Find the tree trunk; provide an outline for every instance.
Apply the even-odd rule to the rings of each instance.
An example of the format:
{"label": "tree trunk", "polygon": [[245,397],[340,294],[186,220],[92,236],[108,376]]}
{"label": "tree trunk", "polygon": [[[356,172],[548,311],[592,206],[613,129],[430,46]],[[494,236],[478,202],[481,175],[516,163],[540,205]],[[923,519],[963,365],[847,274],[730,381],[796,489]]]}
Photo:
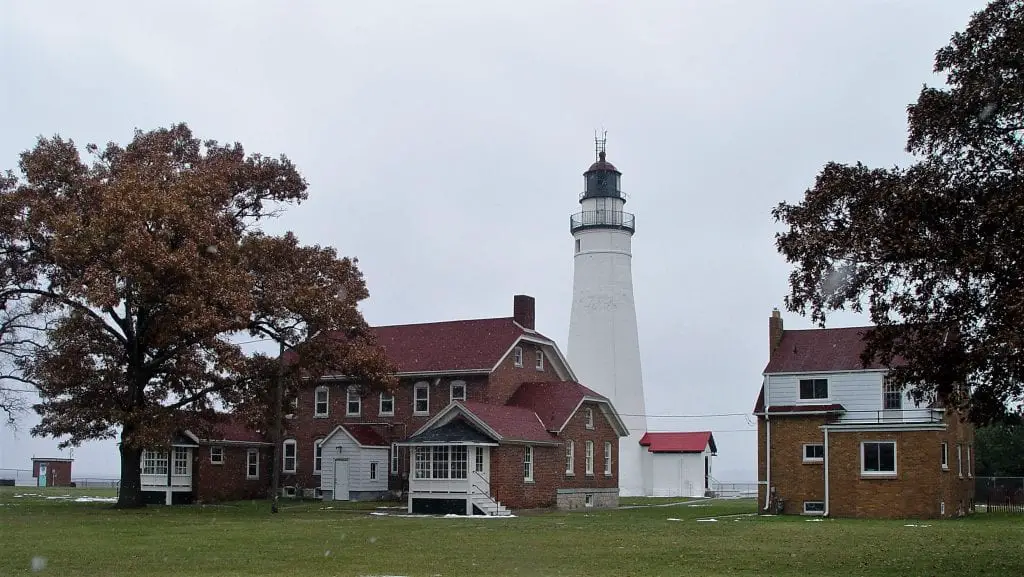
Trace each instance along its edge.
{"label": "tree trunk", "polygon": [[128,443],[128,430],[122,432],[120,448],[121,463],[120,486],[116,508],[137,508],[145,506],[141,488],[141,469],[142,449],[135,447]]}

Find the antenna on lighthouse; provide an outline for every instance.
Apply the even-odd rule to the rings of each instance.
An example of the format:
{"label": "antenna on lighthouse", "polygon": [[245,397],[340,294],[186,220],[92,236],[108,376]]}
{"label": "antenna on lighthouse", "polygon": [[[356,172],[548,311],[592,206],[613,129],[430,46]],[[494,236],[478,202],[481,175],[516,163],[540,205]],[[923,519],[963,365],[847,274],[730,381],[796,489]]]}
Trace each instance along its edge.
{"label": "antenna on lighthouse", "polygon": [[607,131],[603,130],[599,132],[595,129],[595,159],[599,161],[604,161],[606,154]]}

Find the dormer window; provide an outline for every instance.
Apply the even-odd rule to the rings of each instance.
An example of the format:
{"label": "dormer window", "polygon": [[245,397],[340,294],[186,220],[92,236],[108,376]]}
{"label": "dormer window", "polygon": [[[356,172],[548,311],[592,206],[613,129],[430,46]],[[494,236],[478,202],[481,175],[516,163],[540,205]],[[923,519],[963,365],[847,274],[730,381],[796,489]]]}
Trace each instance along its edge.
{"label": "dormer window", "polygon": [[466,401],[466,385],[465,381],[457,380],[451,382],[450,389],[450,402],[461,401]]}
{"label": "dormer window", "polygon": [[544,371],[544,353],[540,350],[536,350],[536,363],[535,368],[539,371]]}
{"label": "dormer window", "polygon": [[523,350],[521,346],[515,347],[513,352],[514,354],[514,367],[523,367]]}

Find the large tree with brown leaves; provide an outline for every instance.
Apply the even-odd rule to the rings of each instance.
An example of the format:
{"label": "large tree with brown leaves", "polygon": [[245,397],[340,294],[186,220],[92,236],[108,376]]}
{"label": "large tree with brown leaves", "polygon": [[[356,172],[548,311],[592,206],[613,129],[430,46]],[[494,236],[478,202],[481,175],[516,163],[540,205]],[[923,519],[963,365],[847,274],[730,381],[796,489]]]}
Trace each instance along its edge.
{"label": "large tree with brown leaves", "polygon": [[941,398],[953,406],[965,409],[976,424],[999,418],[1024,399],[1024,147],[1024,0],[995,0],[971,18],[967,27],[936,53],[934,71],[945,75],[945,87],[923,87],[916,103],[910,106],[908,150],[917,160],[906,168],[872,168],[862,165],[827,164],[799,204],[780,203],[772,214],[789,228],[777,238],[778,250],[794,265],[786,305],[791,311],[807,313],[823,326],[828,312],[848,308],[859,312],[866,304],[877,327],[870,335],[864,360],[875,357],[886,363],[902,358],[892,375],[920,397]]}
{"label": "large tree with brown leaves", "polygon": [[[218,407],[243,406],[254,416],[278,366],[264,355],[250,355],[237,343],[239,334],[266,337],[295,348],[302,362],[288,364],[286,377],[313,376],[324,369],[344,373],[371,387],[388,387],[390,370],[356,305],[369,295],[355,259],[340,258],[333,248],[301,245],[294,235],[271,236],[258,229],[263,220],[307,198],[307,184],[288,159],[245,154],[241,145],[198,140],[184,123],[164,129],[136,133],[129,145],[86,146],[94,161],[85,163],[72,140],[44,138],[20,156],[20,177],[10,172],[0,182],[0,304],[30,301],[32,313],[52,324],[43,346],[19,361],[20,377],[38,388],[43,399],[35,408],[42,420],[32,433],[63,438],[62,446],[119,437],[121,476],[120,507],[141,506],[140,463],[142,447],[166,446],[174,430],[185,428],[205,433],[220,413]],[[315,332],[345,329],[347,339],[310,339]]]}

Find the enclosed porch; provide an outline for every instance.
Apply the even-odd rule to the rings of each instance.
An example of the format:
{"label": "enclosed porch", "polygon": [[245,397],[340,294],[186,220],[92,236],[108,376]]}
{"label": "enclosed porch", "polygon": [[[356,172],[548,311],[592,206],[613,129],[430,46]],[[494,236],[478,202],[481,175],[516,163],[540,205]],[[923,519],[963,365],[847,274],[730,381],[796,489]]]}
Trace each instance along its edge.
{"label": "enclosed porch", "polygon": [[415,435],[402,445],[410,447],[410,476],[408,496],[408,512],[422,514],[497,515],[510,515],[509,510],[493,498],[490,481],[491,451],[498,446],[496,442],[461,418],[456,418],[449,422]]}
{"label": "enclosed porch", "polygon": [[169,451],[147,449],[142,452],[141,473],[141,488],[146,502],[153,504],[163,504],[167,505],[189,503],[193,500],[193,469],[194,455],[199,446],[198,441],[186,436],[175,437]]}

